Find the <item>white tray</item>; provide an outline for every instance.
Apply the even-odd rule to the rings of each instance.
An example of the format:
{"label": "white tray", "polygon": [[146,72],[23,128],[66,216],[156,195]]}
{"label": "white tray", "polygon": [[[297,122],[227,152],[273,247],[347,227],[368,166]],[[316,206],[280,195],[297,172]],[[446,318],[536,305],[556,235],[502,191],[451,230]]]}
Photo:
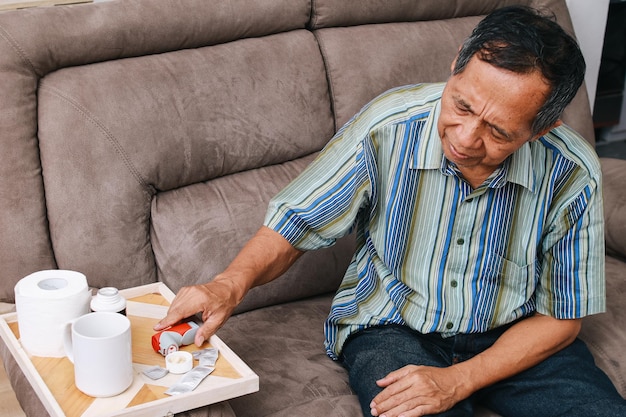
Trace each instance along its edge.
{"label": "white tray", "polygon": [[212,346],[219,350],[219,357],[215,369],[193,392],[174,396],[163,394],[166,389],[180,379],[181,375],[169,374],[165,377],[155,381],[143,375],[142,371],[154,365],[165,367],[164,358],[153,350],[151,344],[152,326],[165,315],[174,295],[162,282],[120,291],[127,300],[127,315],[132,323],[133,365],[135,372],[133,384],[122,394],[108,398],[93,398],[82,393],[74,385],[73,364],[66,358],[57,358],[29,356],[20,344],[16,312],[0,315],[0,336],[4,341],[50,415],[54,417],[94,417],[117,416],[149,417],[170,415],[258,391],[259,387],[258,377],[218,336],[212,336],[206,344],[199,348],[194,345],[182,347],[181,350],[192,351]]}

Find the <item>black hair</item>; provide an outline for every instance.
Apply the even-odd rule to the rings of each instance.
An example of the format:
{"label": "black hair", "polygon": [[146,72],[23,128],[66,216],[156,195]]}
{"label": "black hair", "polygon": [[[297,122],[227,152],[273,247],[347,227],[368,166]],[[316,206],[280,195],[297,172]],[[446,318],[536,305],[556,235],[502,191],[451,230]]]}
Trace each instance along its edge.
{"label": "black hair", "polygon": [[461,47],[452,74],[461,73],[474,55],[491,65],[518,73],[530,73],[538,69],[551,88],[549,95],[537,114],[531,129],[535,135],[548,128],[558,121],[567,105],[571,102],[583,82],[585,71],[585,62],[579,47],[573,37],[566,33],[556,21],[553,15],[546,15],[535,9],[524,6],[511,6],[498,9],[486,16],[476,27]]}

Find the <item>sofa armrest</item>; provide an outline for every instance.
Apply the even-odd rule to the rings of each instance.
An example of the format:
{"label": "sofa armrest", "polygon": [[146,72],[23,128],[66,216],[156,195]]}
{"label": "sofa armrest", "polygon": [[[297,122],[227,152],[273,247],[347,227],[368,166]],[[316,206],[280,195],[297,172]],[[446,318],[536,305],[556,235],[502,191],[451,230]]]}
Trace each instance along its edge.
{"label": "sofa armrest", "polygon": [[626,188],[624,184],[626,181],[626,161],[609,158],[600,158],[603,175],[604,212],[605,216],[605,236],[607,253],[621,258],[626,260]]}

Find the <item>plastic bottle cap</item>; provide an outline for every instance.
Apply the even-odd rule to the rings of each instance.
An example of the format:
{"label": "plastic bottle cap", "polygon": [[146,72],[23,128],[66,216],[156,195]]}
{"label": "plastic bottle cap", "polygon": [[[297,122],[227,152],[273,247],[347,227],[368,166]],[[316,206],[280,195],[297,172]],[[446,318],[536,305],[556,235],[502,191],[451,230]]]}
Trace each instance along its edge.
{"label": "plastic bottle cap", "polygon": [[166,365],[166,369],[170,372],[176,374],[180,374],[185,373],[189,371],[193,368],[193,358],[192,354],[186,351],[175,351],[167,355],[165,359]]}
{"label": "plastic bottle cap", "polygon": [[124,297],[122,297],[117,288],[111,287],[105,287],[98,290],[97,294],[92,299],[90,305],[92,311],[103,311],[118,312],[125,315],[126,301]]}

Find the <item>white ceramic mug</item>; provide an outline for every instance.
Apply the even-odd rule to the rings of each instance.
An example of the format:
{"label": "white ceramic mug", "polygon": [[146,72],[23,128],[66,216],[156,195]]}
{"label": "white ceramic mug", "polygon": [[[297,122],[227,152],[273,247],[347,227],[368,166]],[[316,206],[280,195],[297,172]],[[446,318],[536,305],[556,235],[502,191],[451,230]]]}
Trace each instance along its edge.
{"label": "white ceramic mug", "polygon": [[130,320],[121,314],[109,312],[94,312],[82,316],[67,323],[64,332],[64,347],[69,360],[74,364],[75,384],[78,389],[89,396],[98,397],[107,397],[114,396],[123,392],[130,386],[133,380],[131,329]]}

